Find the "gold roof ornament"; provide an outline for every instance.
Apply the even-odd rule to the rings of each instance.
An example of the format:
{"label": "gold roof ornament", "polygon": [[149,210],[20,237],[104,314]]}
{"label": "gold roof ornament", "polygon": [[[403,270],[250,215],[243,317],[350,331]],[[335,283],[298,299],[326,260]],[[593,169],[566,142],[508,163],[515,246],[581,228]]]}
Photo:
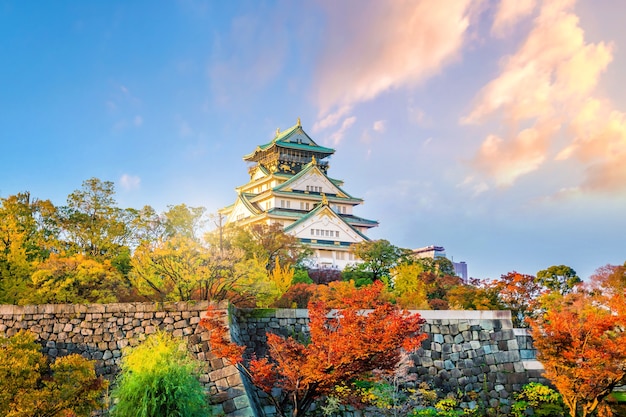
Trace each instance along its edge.
{"label": "gold roof ornament", "polygon": [[277,128],[276,131],[276,137],[278,137],[280,133],[280,128]]}
{"label": "gold roof ornament", "polygon": [[301,127],[301,120],[299,116],[297,119],[297,126],[300,127]]}
{"label": "gold roof ornament", "polygon": [[322,199],[322,205],[328,205],[328,200],[325,193],[321,193]]}
{"label": "gold roof ornament", "polygon": [[314,155],[313,154],[311,162],[313,165],[317,165],[317,161]]}

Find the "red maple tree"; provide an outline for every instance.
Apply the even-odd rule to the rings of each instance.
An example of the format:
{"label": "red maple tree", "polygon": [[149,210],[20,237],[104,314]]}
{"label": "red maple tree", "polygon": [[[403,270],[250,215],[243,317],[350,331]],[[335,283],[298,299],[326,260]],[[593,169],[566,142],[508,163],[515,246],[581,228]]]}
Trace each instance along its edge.
{"label": "red maple tree", "polygon": [[623,384],[626,379],[626,334],[624,330],[626,323],[626,316],[610,308],[610,299],[581,290],[576,293],[554,298],[544,316],[529,320],[535,347],[538,352],[538,358],[545,367],[544,376],[550,380],[562,395],[564,403],[568,408],[572,417],[580,416],[585,417],[606,406],[604,401],[616,386]]}
{"label": "red maple tree", "polygon": [[[267,333],[268,356],[245,361],[243,355],[245,348],[232,343],[218,311],[209,309],[207,316],[201,324],[211,331],[210,344],[215,354],[228,359],[232,363],[238,365],[256,387],[266,393],[276,408],[279,415],[296,417],[304,415],[316,399],[331,393],[336,386],[368,375],[375,370],[393,370],[400,360],[402,351],[410,352],[417,349],[426,336],[420,330],[424,320],[418,315],[401,310],[387,302],[379,301],[383,285],[377,284],[357,291],[354,298],[345,300],[345,307],[334,311],[324,302],[309,303],[310,341],[304,344],[290,337],[284,338],[272,333]],[[366,311],[362,309],[363,303],[371,309]]]}

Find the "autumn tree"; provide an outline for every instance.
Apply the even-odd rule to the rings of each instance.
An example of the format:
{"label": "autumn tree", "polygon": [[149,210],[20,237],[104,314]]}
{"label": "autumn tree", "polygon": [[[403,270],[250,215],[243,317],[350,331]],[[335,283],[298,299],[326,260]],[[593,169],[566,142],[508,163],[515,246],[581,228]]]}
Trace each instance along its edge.
{"label": "autumn tree", "polygon": [[54,227],[44,227],[49,224],[55,212],[54,206],[48,201],[42,201],[31,198],[30,193],[20,193],[6,198],[0,198],[0,303],[13,304],[22,304],[30,291],[31,285],[30,276],[33,271],[35,262],[43,260],[48,256],[51,247],[55,246]]}
{"label": "autumn tree", "polygon": [[556,291],[562,294],[565,294],[572,291],[574,287],[583,281],[577,275],[576,271],[570,267],[565,265],[554,265],[542,270],[538,271],[536,277],[536,282],[552,291]]}
{"label": "autumn tree", "polygon": [[530,319],[532,335],[538,359],[544,365],[544,376],[550,380],[562,395],[565,404],[569,410],[571,417],[588,417],[606,405],[605,400],[615,387],[626,382],[626,331],[626,317],[621,310],[611,310],[612,299],[580,290],[576,292],[551,298],[551,302],[544,314],[534,319]]}
{"label": "autumn tree", "polygon": [[112,265],[110,260],[97,260],[89,258],[81,254],[62,257],[54,253],[43,262],[38,263],[34,269],[31,277],[33,288],[29,295],[24,298],[29,302],[35,304],[50,303],[109,303],[118,301],[118,296],[127,293],[126,284],[121,273]]}
{"label": "autumn tree", "polygon": [[69,416],[82,417],[89,417],[92,411],[101,405],[100,400],[108,382],[95,376],[94,363],[76,354],[58,358],[50,366],[40,351],[41,347],[35,340],[35,336],[29,332],[21,331],[10,338],[0,337],[0,348],[3,352],[0,356],[0,415],[7,417],[65,417]]}
{"label": "autumn tree", "polygon": [[503,308],[502,304],[499,299],[499,291],[497,287],[488,282],[477,279],[470,279],[468,283],[461,284],[450,289],[447,294],[447,299],[453,309],[478,310],[499,310]]}
{"label": "autumn tree", "polygon": [[272,333],[267,333],[269,356],[244,361],[243,354],[245,348],[229,341],[223,318],[216,310],[209,309],[207,317],[201,324],[211,331],[210,343],[216,355],[227,358],[232,364],[237,364],[254,385],[266,394],[282,417],[296,417],[305,415],[315,400],[331,393],[336,386],[371,374],[372,370],[393,370],[400,359],[403,350],[410,352],[418,348],[426,335],[419,333],[423,320],[419,315],[413,315],[385,302],[376,302],[373,309],[364,314],[359,301],[366,300],[376,300],[383,289],[382,283],[359,290],[365,295],[344,300],[344,308],[333,311],[325,302],[314,302],[309,305],[310,329],[310,343],[304,344],[291,337],[284,338]]}
{"label": "autumn tree", "polygon": [[498,291],[500,300],[504,308],[511,310],[514,327],[527,327],[527,323],[525,319],[533,314],[538,297],[541,295],[543,288],[536,280],[534,276],[520,273],[514,271],[503,275],[502,274],[500,279],[493,282],[493,284]]}
{"label": "autumn tree", "polygon": [[406,263],[397,266],[390,271],[392,278],[391,282],[392,286],[391,292],[395,298],[397,303],[404,308],[415,309],[429,309],[427,293],[428,293],[428,287],[426,283],[420,279],[420,275],[425,271],[421,264],[410,264]]}

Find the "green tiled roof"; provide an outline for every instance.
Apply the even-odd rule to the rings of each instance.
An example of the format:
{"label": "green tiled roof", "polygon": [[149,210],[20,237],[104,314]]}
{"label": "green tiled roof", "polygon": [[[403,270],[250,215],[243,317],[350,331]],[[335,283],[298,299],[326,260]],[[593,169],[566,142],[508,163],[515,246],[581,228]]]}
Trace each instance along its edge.
{"label": "green tiled roof", "polygon": [[[317,145],[304,131],[299,123],[283,132],[278,132],[275,138],[270,142],[266,144],[258,146],[253,152],[244,156],[243,160],[251,160],[258,152],[267,150],[275,146],[286,148],[301,150],[305,150],[317,153],[329,155],[333,154],[336,150]],[[298,136],[302,140],[301,143],[289,139]]]}

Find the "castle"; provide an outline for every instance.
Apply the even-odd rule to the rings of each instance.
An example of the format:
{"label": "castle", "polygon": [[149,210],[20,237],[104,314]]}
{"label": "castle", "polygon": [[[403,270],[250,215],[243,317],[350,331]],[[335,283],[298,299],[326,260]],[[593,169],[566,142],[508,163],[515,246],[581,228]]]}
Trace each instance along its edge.
{"label": "castle", "polygon": [[350,245],[369,240],[366,236],[367,230],[378,225],[377,221],[365,219],[352,214],[354,207],[362,203],[362,199],[354,197],[343,190],[343,181],[328,176],[329,159],[336,150],[318,145],[303,129],[299,118],[297,124],[283,132],[277,129],[275,136],[269,143],[259,146],[250,154],[244,156],[244,160],[250,163],[249,171],[250,182],[236,188],[237,200],[219,212],[226,216],[226,224],[236,224],[243,227],[256,224],[282,224],[285,232],[297,238],[312,249],[313,253],[309,260],[313,268],[332,268],[341,269],[357,260],[350,250]]}

